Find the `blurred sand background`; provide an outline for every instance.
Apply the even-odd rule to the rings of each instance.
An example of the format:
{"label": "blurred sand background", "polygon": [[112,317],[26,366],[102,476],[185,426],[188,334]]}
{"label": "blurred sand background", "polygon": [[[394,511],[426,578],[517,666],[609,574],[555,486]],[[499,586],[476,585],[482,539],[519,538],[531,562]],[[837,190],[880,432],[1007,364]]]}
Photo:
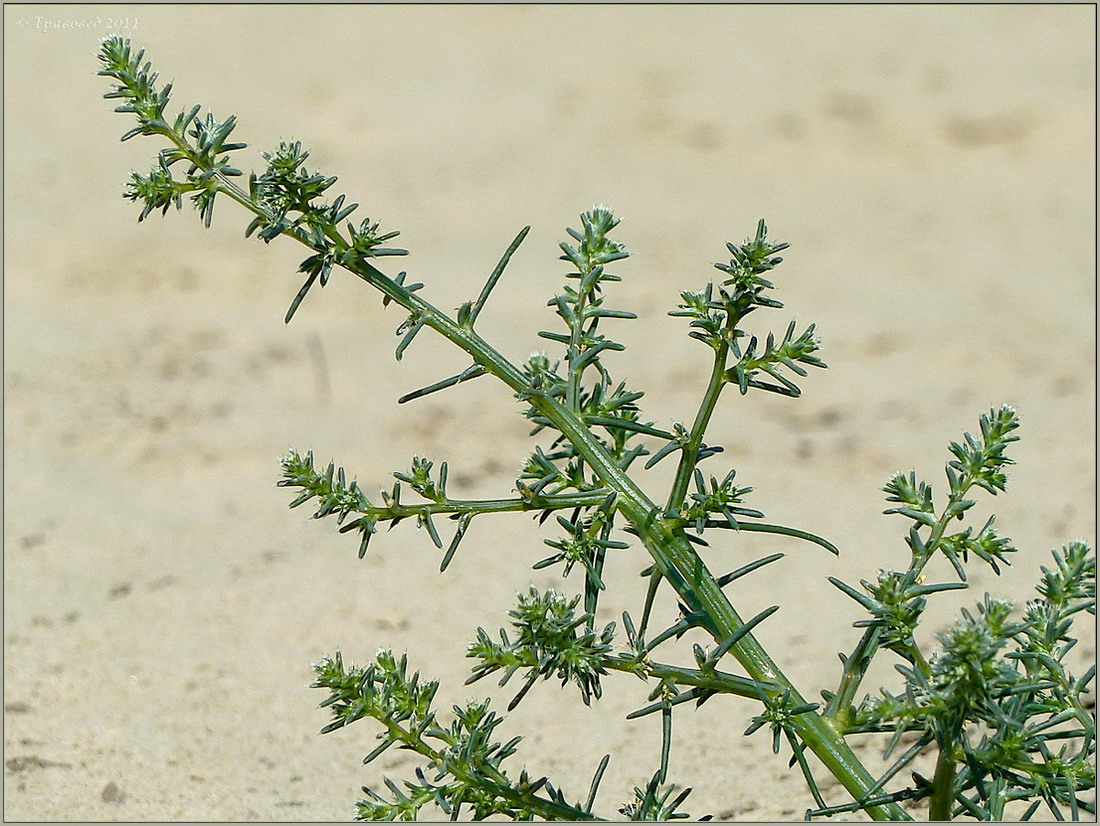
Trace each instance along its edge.
{"label": "blurred sand background", "polygon": [[[757,331],[816,322],[830,370],[810,374],[801,400],[729,394],[710,432],[726,449],[710,472],[733,466],[769,519],[822,533],[844,551],[838,560],[811,546],[748,535],[716,544],[706,558],[721,572],[778,549],[788,556],[729,590],[744,615],[782,604],[760,634],[809,698],[837,681],[836,652],[854,645],[859,608],[825,581],[905,564],[904,520],[883,515],[881,486],[894,470],[914,468],[940,490],[947,445],[992,405],[1016,404],[1024,424],[1008,495],[979,504],[1022,551],[1002,578],[975,567],[965,600],[940,599],[925,630],[930,635],[989,588],[1023,602],[1051,548],[1095,532],[1095,8],[1091,6],[480,6],[5,6],[4,813],[7,820],[348,820],[362,784],[410,774],[412,762],[396,751],[363,768],[375,731],[369,720],[326,738],[309,664],[338,649],[358,663],[383,646],[409,651],[411,663],[442,682],[439,707],[493,693],[503,707],[516,687],[465,686],[464,646],[478,627],[499,628],[517,590],[562,584],[553,571],[529,568],[547,553],[531,519],[519,515],[476,521],[447,575],[438,575],[439,553],[409,523],[376,539],[365,562],[356,560],[356,541],[287,508],[276,461],[291,446],[344,463],[369,493],[387,486],[414,454],[449,462],[456,495],[507,496],[531,443],[515,401],[485,380],[399,408],[396,397],[465,367],[463,357],[423,334],[398,366],[391,357],[400,316],[350,277],[313,290],[288,328],[281,319],[299,284],[297,246],[242,239],[247,216],[223,200],[208,231],[190,211],[135,224],[138,209],[120,197],[131,168],[147,171],[160,143],[117,138],[133,124],[113,112],[94,56],[109,15],[137,21],[130,33],[174,88],[172,112],[199,103],[238,116],[246,170],[282,138],[303,140],[318,167],[413,252],[399,264],[445,309],[472,297],[520,226],[534,226],[478,324],[516,361],[548,344],[534,334],[556,324],[545,304],[566,271],[555,245],[583,208],[605,202],[625,218],[616,233],[632,253],[611,303],[645,318],[613,330],[631,348],[607,363],[646,396],[645,413],[662,427],[693,418],[710,357],[667,312],[683,289],[701,287],[762,216],[791,248],[777,277],[785,310],[753,316]],[[500,732],[527,735],[511,765],[549,776],[580,798],[602,753],[613,752],[599,804],[611,815],[658,766],[659,720],[623,721],[648,693],[641,681],[614,677],[595,709],[552,682],[539,685]],[[686,810],[732,820],[797,820],[812,801],[765,734],[739,738],[755,706],[725,697],[678,713],[670,778],[695,788]],[[639,612],[644,592],[636,549],[609,562],[605,620]],[[101,29],[45,29],[44,21],[97,20]],[[1091,633],[1080,648],[1082,661],[1096,656]],[[898,688],[886,654],[879,677]],[[662,491],[670,467],[646,483]]]}

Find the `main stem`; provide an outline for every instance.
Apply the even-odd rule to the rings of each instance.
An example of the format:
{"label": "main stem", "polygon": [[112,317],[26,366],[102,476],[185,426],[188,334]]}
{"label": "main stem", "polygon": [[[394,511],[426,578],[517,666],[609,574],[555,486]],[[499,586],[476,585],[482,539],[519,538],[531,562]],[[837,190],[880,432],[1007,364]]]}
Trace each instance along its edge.
{"label": "main stem", "polygon": [[[638,531],[643,543],[661,571],[691,610],[700,612],[711,619],[716,640],[726,639],[745,624],[679,527],[660,516],[656,507],[626,474],[621,471],[587,430],[565,416],[554,416],[555,401],[547,398],[540,407],[586,458],[604,483],[618,491],[617,508]],[[791,727],[857,800],[875,786],[875,780],[851,750],[838,731],[826,720],[813,711],[792,717]],[[774,682],[777,686],[771,698],[780,698],[789,689],[792,704],[803,704],[805,700],[752,634],[747,634],[730,650],[754,680]],[[897,804],[868,808],[868,812],[875,820],[902,820],[910,818]]]}
{"label": "main stem", "polygon": [[932,783],[932,791],[929,812],[929,821],[950,821],[954,800],[954,786],[956,766],[947,749],[941,746]]}

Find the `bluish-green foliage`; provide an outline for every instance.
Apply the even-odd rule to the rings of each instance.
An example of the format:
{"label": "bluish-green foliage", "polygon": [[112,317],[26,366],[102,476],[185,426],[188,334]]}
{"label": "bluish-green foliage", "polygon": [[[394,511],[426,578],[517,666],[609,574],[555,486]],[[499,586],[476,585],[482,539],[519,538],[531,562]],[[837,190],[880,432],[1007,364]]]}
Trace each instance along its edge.
{"label": "bluish-green foliage", "polygon": [[[313,501],[317,519],[333,516],[343,532],[358,532],[360,557],[379,528],[410,520],[426,533],[447,568],[473,519],[514,511],[532,512],[554,532],[530,564],[581,576],[575,596],[521,587],[509,630],[477,630],[468,646],[473,682],[487,676],[523,680],[509,710],[551,677],[575,688],[585,704],[598,700],[615,672],[648,682],[649,702],[629,717],[660,719],[662,744],[619,814],[635,820],[678,819],[688,791],[667,777],[676,711],[724,693],[756,705],[746,733],[767,729],[776,754],[787,747],[812,796],[809,818],[862,810],[876,819],[909,819],[925,799],[932,818],[1003,819],[1007,814],[1081,818],[1095,813],[1095,716],[1086,698],[1096,672],[1071,673],[1067,656],[1078,639],[1073,621],[1095,610],[1095,554],[1082,540],[1067,544],[1041,572],[1037,598],[1021,608],[987,595],[926,649],[916,638],[929,597],[968,588],[967,566],[984,563],[996,573],[1021,555],[992,523],[969,523],[973,494],[1005,491],[1008,447],[1019,438],[1017,413],[1007,405],[980,416],[978,434],[950,444],[945,498],[913,473],[896,473],[885,486],[890,513],[907,519],[908,565],[853,584],[830,580],[868,612],[834,689],[821,691],[824,703],[806,700],[752,633],[779,605],[744,620],[722,588],[782,558],[777,552],[714,576],[701,555],[709,544],[760,531],[838,551],[829,541],[799,528],[768,523],[731,467],[708,474],[699,466],[722,452],[705,439],[719,397],[730,386],[798,398],[808,367],[824,368],[814,325],[760,338],[743,330],[744,318],[759,309],[780,310],[773,273],[787,244],[773,241],[763,220],[745,243],[730,243],[720,279],[683,292],[673,315],[689,319],[688,335],[709,345],[713,368],[693,418],[659,426],[641,413],[643,393],[612,377],[613,356],[626,349],[611,334],[636,315],[607,303],[627,254],[612,211],[602,206],[586,211],[561,245],[565,285],[548,303],[558,323],[538,334],[556,349],[515,366],[475,331],[476,320],[528,230],[518,232],[477,295],[450,316],[417,294],[424,285],[379,270],[380,258],[405,255],[375,220],[348,221],[357,205],[329,194],[337,178],[306,169],[307,153],[298,142],[281,142],[242,189],[229,157],[246,145],[228,141],[236,120],[218,120],[198,107],[166,120],[171,91],[120,36],[103,41],[100,73],[114,80],[110,93],[138,123],[123,137],[156,136],[168,142],[148,175],[133,174],[125,195],[142,206],[141,219],[190,199],[208,226],[216,199],[225,195],[253,216],[245,232],[269,242],[286,235],[310,249],[299,270],[307,276],[286,314],[289,321],[312,286],[345,269],[409,313],[398,329],[397,359],[425,327],[443,335],[471,359],[468,368],[402,396],[402,404],[488,374],[514,392],[539,441],[523,461],[512,496],[478,500],[454,498],[448,488],[448,464],[417,456],[374,501],[335,463],[319,469],[310,453],[288,452],[279,485],[297,489],[291,507]],[[496,739],[504,720],[484,700],[440,714],[434,704],[440,686],[408,671],[407,656],[381,651],[365,667],[347,666],[339,653],[315,665],[316,683],[332,716],[325,733],[371,717],[380,729],[367,763],[395,745],[422,759],[412,777],[366,793],[356,812],[362,820],[415,819],[423,813],[575,820],[598,819],[597,795],[610,756],[597,760],[588,794],[570,798],[546,778],[505,768],[522,738]],[[618,622],[597,623],[609,554],[633,559],[641,575],[634,605]],[[892,764],[876,777],[851,749],[849,739],[878,736]],[[865,695],[869,665],[883,652],[899,661],[896,682]],[[667,458],[676,458],[675,476],[663,501],[650,497],[646,471]],[[651,628],[653,602],[660,589],[673,589],[681,614],[667,627]],[[956,575],[947,581],[926,582],[927,563],[942,554]],[[693,663],[675,663],[669,641],[691,635]],[[926,752],[936,758],[933,778],[902,772]],[[831,773],[842,790],[818,780]]]}

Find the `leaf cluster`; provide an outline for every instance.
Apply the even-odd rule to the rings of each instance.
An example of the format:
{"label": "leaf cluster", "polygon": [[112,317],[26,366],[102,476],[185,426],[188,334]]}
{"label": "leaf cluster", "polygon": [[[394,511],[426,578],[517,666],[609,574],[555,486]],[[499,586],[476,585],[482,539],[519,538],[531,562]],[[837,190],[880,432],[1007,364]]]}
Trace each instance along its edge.
{"label": "leaf cluster", "polygon": [[[930,746],[938,749],[940,766],[933,781],[915,775],[910,798],[933,797],[934,814],[1000,820],[1012,801],[1029,801],[1023,813],[1030,817],[1043,805],[1057,820],[1094,810],[1094,804],[1078,796],[1095,784],[1095,717],[1085,710],[1085,695],[1096,674],[1094,666],[1079,678],[1068,672],[1063,658],[1077,641],[1071,633],[1073,617],[1082,611],[1095,612],[1095,553],[1083,542],[1074,542],[1054,554],[1056,568],[1043,568],[1038,590],[1043,599],[1028,603],[1022,619],[1012,619],[1012,604],[986,595],[974,614],[964,610],[955,625],[937,636],[938,650],[927,656],[914,639],[930,594],[967,588],[966,565],[971,557],[985,562],[997,574],[1016,548],[992,529],[992,516],[981,526],[950,532],[947,526],[965,518],[976,502],[966,496],[976,487],[996,495],[1007,487],[1005,447],[1017,439],[1017,411],[1006,406],[979,417],[980,434],[949,445],[947,502],[937,509],[932,487],[914,474],[895,473],[883,489],[894,506],[885,513],[903,515],[914,522],[906,539],[911,561],[907,571],[879,570],[876,581],[861,580],[861,590],[832,577],[831,582],[863,606],[871,616],[854,624],[867,630],[856,649],[845,658],[840,690],[824,693],[832,713],[846,723],[849,733],[893,731],[885,752],[889,758],[897,749],[903,734],[915,739],[879,781],[881,787]],[[901,694],[884,690],[845,711],[873,656],[882,648],[895,652],[905,661],[897,667],[905,682]],[[959,581],[925,584],[922,570],[939,553],[953,566]]]}
{"label": "leaf cluster", "polygon": [[[1073,618],[1081,612],[1095,613],[1095,556],[1083,542],[1075,542],[1054,553],[1056,570],[1046,570],[1038,589],[1043,599],[1030,601],[1020,619],[1012,619],[1012,603],[986,595],[973,614],[965,610],[953,626],[938,636],[939,648],[928,664],[899,667],[905,681],[904,693],[869,697],[859,711],[854,729],[894,729],[886,754],[896,749],[903,732],[917,737],[916,746],[936,743],[942,756],[958,762],[960,769],[949,790],[954,815],[1001,821],[1010,802],[1029,801],[1024,813],[1028,819],[1042,806],[1057,820],[1095,812],[1095,803],[1080,796],[1095,787],[1095,718],[1089,709],[1088,693],[1095,678],[1095,665],[1080,676],[1072,675],[1064,659],[1077,641],[1072,632]],[[903,765],[915,757],[915,745],[897,762]]]}
{"label": "leaf cluster", "polygon": [[340,654],[315,664],[316,681],[311,686],[329,692],[322,706],[328,707],[334,720],[322,730],[327,733],[369,716],[384,726],[378,737],[380,744],[364,758],[368,764],[394,745],[423,757],[427,771],[418,767],[414,780],[407,780],[402,787],[387,778],[388,795],[363,787],[367,797],[357,805],[358,820],[415,820],[423,807],[432,804],[456,821],[465,806],[478,821],[497,814],[519,821],[538,817],[557,820],[592,820],[590,807],[572,803],[544,777],[533,780],[524,769],[516,780],[510,779],[502,763],[515,754],[521,737],[515,737],[502,744],[493,739],[502,719],[490,710],[488,700],[454,707],[451,724],[442,726],[432,705],[439,683],[420,681],[419,672],[409,675],[405,655],[398,659],[389,650],[382,650],[367,667],[345,666]]}
{"label": "leaf cluster", "polygon": [[518,635],[514,640],[501,628],[499,644],[482,628],[478,628],[476,641],[469,643],[467,655],[478,660],[468,684],[497,671],[504,671],[499,683],[504,686],[517,670],[527,670],[525,685],[510,704],[508,710],[514,709],[539,677],[559,676],[563,684],[576,683],[586,705],[602,696],[601,677],[607,674],[607,667],[612,657],[615,623],[608,623],[600,633],[589,627],[593,617],[589,614],[576,612],[581,597],[568,598],[551,589],[542,594],[532,585],[527,593],[519,595],[517,607],[508,612]]}
{"label": "leaf cluster", "polygon": [[[236,123],[234,115],[221,122],[209,112],[201,119],[199,106],[177,116],[171,125],[163,117],[170,98],[172,83],[157,88],[158,73],[152,71],[150,63],[143,63],[144,51],[133,53],[129,42],[114,34],[103,41],[99,58],[103,67],[97,74],[113,78],[117,83],[104,97],[125,100],[115,111],[135,115],[139,124],[122,135],[124,141],[139,135],[159,135],[169,139],[172,145],[159,153],[156,164],[148,175],[133,173],[125,194],[130,200],[143,202],[144,207],[138,221],[145,219],[156,208],[166,213],[171,206],[181,209],[183,196],[188,194],[206,226],[210,226],[216,197],[224,182],[243,173],[230,164],[228,153],[247,147],[245,143],[228,141]],[[182,161],[188,165],[183,180],[174,179],[171,166]]]}

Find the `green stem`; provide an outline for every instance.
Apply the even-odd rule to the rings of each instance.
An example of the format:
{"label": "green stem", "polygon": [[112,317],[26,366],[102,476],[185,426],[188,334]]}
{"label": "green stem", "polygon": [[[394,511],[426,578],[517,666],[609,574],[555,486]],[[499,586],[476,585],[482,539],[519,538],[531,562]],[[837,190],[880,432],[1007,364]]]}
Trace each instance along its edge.
{"label": "green stem", "polygon": [[[881,634],[876,626],[867,630],[845,663],[838,690],[828,705],[825,714],[836,721],[844,731],[850,708],[871,661],[880,649]],[[911,585],[916,582],[927,563],[938,549],[949,524],[954,517],[948,515],[949,507],[963,499],[974,483],[973,478],[968,477],[963,479],[957,492],[950,495],[945,511],[932,527],[922,553],[913,555],[909,568],[903,577],[903,585]],[[925,676],[931,675],[931,667],[918,648],[914,645],[910,651],[912,663]]]}
{"label": "green stem", "polygon": [[872,658],[879,648],[880,627],[874,626],[866,630],[855,648],[845,661],[840,683],[836,692],[829,702],[824,713],[828,717],[834,720],[841,731],[846,731],[856,693]]}
{"label": "green stem", "polygon": [[[752,699],[759,699],[761,690],[775,691],[778,686],[774,683],[762,683],[729,673],[716,670],[706,672],[684,667],[651,662],[645,662],[642,667],[646,675],[666,680],[674,684],[713,689],[717,692],[731,694]],[[606,664],[607,668],[627,673],[637,673],[639,666],[635,660],[631,659],[620,662],[612,661]]]}
{"label": "green stem", "polygon": [[941,747],[937,761],[935,772],[932,783],[932,792],[930,801],[929,816],[929,821],[950,821],[954,801],[955,771],[955,761],[950,757],[949,750]]}
{"label": "green stem", "polygon": [[[698,462],[698,454],[703,442],[703,438],[722,390],[726,384],[725,372],[729,349],[728,336],[723,336],[720,344],[716,347],[712,371],[706,390],[688,439],[682,450],[674,481],[666,505],[666,510],[670,511],[679,510],[685,499],[693,472]],[[727,318],[724,332],[730,332],[738,320]]]}
{"label": "green stem", "polygon": [[570,343],[567,356],[569,364],[569,375],[566,391],[566,399],[568,407],[575,415],[580,415],[580,396],[582,376],[586,364],[578,364],[581,356],[581,342],[583,337],[584,311],[589,291],[585,287],[591,273],[582,273],[581,283],[578,285],[577,300],[574,310],[575,315],[570,326]]}
{"label": "green stem", "polygon": [[516,498],[489,500],[461,500],[447,499],[441,502],[430,502],[419,504],[394,504],[387,507],[372,507],[363,513],[377,519],[403,518],[425,514],[471,514],[556,510],[597,506],[605,500],[609,491],[604,488],[596,491],[556,495],[536,495],[529,498]]}

